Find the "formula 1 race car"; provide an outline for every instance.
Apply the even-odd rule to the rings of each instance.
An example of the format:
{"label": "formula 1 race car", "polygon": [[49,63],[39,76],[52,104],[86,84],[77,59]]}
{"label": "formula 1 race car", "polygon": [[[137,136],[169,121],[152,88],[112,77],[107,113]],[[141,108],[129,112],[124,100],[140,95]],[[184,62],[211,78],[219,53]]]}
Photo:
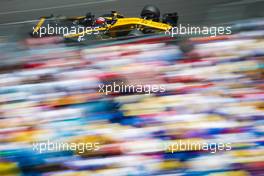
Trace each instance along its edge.
{"label": "formula 1 race car", "polygon": [[85,40],[85,36],[94,36],[97,38],[110,38],[122,36],[138,36],[144,34],[158,33],[167,31],[171,29],[172,27],[177,25],[178,17],[178,13],[169,13],[163,14],[162,19],[160,16],[160,10],[156,6],[148,5],[143,8],[141,13],[141,17],[125,17],[117,12],[113,10],[110,14],[106,14],[96,18],[90,12],[85,16],[73,17],[69,18],[65,17],[54,17],[53,15],[48,17],[41,17],[37,24],[33,29],[31,33],[32,37],[62,36],[66,39],[76,39],[79,41]]}

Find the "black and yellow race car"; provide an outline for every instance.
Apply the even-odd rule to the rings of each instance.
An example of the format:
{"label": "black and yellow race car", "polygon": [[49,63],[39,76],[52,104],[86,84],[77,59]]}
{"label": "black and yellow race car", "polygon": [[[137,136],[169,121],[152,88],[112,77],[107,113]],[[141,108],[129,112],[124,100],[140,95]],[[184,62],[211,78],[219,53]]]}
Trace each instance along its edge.
{"label": "black and yellow race car", "polygon": [[52,36],[56,35],[62,36],[66,39],[78,39],[78,41],[84,40],[88,36],[92,36],[98,38],[110,38],[122,36],[138,36],[143,34],[158,33],[167,31],[171,29],[172,27],[177,25],[178,18],[178,14],[176,12],[163,14],[162,18],[159,10],[156,6],[150,5],[146,5],[143,9],[141,13],[141,17],[126,17],[113,10],[110,14],[106,14],[96,18],[95,16],[88,12],[86,16],[70,17],[70,18],[58,16],[41,17],[36,26],[34,26],[30,34],[34,37],[41,37]]}

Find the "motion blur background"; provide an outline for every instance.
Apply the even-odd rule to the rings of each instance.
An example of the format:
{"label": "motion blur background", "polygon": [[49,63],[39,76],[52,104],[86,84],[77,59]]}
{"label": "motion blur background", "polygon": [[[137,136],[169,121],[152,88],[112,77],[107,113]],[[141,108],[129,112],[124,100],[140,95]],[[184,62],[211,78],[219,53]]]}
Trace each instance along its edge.
{"label": "motion blur background", "polygon": [[[43,1],[31,0],[1,0],[0,7],[0,175],[43,175],[47,176],[68,175],[195,175],[264,176],[263,120],[264,104],[263,64],[264,50],[264,0],[124,0],[47,0]],[[192,37],[188,36],[172,38],[167,36],[150,36],[125,40],[110,40],[70,46],[57,37],[38,39],[31,39],[28,34],[39,17],[52,14],[70,16],[84,15],[89,12],[99,15],[115,10],[127,16],[139,16],[141,9],[147,4],[153,4],[159,7],[162,13],[178,11],[179,15],[179,23],[203,26],[225,25],[232,26],[233,35],[212,37]],[[120,80],[129,84],[137,83],[166,86],[166,92],[148,95],[140,94],[114,94],[106,95],[98,92],[98,85]],[[33,150],[32,143],[48,141],[46,140],[64,142],[97,142],[101,144],[99,151],[87,151],[83,153],[68,150],[60,151],[38,152]],[[232,151],[218,151],[213,154],[207,151],[196,150],[171,152],[160,146],[169,142],[176,143],[182,140],[211,143],[210,142],[232,143]]]}

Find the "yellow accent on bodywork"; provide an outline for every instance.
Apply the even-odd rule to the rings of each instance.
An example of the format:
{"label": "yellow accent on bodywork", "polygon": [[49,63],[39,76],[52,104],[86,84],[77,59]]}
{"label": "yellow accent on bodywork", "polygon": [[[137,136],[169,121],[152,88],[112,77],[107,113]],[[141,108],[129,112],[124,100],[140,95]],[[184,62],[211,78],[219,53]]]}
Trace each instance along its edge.
{"label": "yellow accent on bodywork", "polygon": [[161,30],[163,30],[165,31],[171,28],[173,26],[171,26],[167,24],[162,23],[153,21],[140,18],[122,18],[118,19],[116,23],[110,26],[109,30],[112,30],[110,29],[115,28],[128,25],[140,25]]}
{"label": "yellow accent on bodywork", "polygon": [[35,27],[33,33],[34,33],[38,32],[40,28],[43,24],[46,19],[47,18],[42,17],[44,18],[41,18],[37,25]]}
{"label": "yellow accent on bodywork", "polygon": [[78,20],[86,18],[86,16],[77,16],[75,17],[68,18],[66,19],[73,20]]}
{"label": "yellow accent on bodywork", "polygon": [[153,21],[140,18],[120,18],[114,23],[116,24],[111,25],[111,24],[106,26],[106,27],[99,28],[92,30],[90,29],[80,33],[74,34],[65,35],[64,37],[67,38],[71,38],[75,37],[82,36],[85,34],[93,32],[102,31],[108,30],[110,32],[116,28],[122,27],[125,26],[129,26],[138,25],[152,28],[164,31],[168,30],[172,28],[172,26],[164,23],[158,22]]}

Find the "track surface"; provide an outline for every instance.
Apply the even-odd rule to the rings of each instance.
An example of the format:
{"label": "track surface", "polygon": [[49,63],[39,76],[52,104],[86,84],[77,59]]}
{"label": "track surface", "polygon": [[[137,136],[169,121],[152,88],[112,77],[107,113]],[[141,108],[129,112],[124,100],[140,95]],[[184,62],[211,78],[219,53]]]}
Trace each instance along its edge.
{"label": "track surface", "polygon": [[171,12],[178,12],[180,16],[179,22],[183,24],[198,25],[202,25],[204,24],[211,25],[228,22],[232,20],[238,20],[256,17],[264,17],[264,0],[73,0],[0,0],[0,35],[6,35],[11,33],[16,34],[24,33],[35,24],[32,20],[36,20],[41,16],[47,16],[51,14],[58,15],[73,16],[84,15],[88,12],[92,12],[96,15],[104,14],[112,10],[116,10],[127,16],[139,16],[142,7],[147,4],[153,4],[158,6],[162,13]]}

